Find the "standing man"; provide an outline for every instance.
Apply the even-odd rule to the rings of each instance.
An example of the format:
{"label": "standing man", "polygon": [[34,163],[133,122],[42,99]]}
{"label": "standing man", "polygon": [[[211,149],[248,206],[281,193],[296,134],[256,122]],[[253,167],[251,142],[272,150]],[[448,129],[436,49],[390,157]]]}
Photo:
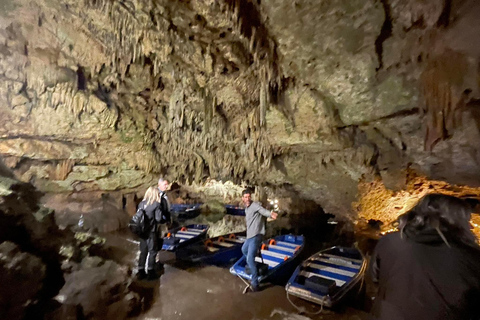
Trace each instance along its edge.
{"label": "standing man", "polygon": [[[161,250],[163,243],[163,239],[168,231],[172,224],[172,219],[170,211],[170,204],[166,192],[169,186],[169,181],[161,177],[158,181],[158,187],[157,187],[160,200],[160,206],[162,214],[161,217],[161,223],[159,227],[159,245]],[[158,264],[159,269],[163,268],[163,264],[159,263]]]}
{"label": "standing man", "polygon": [[270,211],[264,208],[257,202],[252,202],[251,190],[247,188],[242,193],[242,200],[245,205],[245,210],[247,233],[247,238],[242,247],[242,252],[245,257],[251,272],[252,277],[251,286],[252,291],[258,291],[258,272],[255,261],[255,257],[259,249],[265,233],[265,226],[266,218],[276,219],[278,215],[276,212]]}
{"label": "standing man", "polygon": [[162,215],[163,223],[165,223],[170,226],[172,223],[172,219],[170,212],[170,203],[166,194],[166,192],[169,186],[169,181],[161,177],[158,181],[158,189],[161,200]]}

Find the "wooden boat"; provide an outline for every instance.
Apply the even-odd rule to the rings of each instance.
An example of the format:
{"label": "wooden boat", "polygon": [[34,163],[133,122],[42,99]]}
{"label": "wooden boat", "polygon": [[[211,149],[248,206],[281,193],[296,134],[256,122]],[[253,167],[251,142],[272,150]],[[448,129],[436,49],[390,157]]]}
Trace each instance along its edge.
{"label": "wooden boat", "polygon": [[358,250],[354,248],[338,247],[331,247],[331,248],[318,252],[303,262],[297,268],[290,278],[286,286],[287,293],[327,307],[332,307],[344,298],[363,278],[366,268],[367,263]]}
{"label": "wooden boat", "polygon": [[[276,278],[280,278],[290,271],[291,272],[295,259],[304,248],[304,237],[301,235],[296,235],[290,234],[288,235],[282,235],[271,238],[262,243],[260,252],[261,256],[257,256],[255,259],[256,262],[268,265],[269,268],[259,269],[259,276],[258,281],[261,282],[272,281]],[[243,255],[230,269],[230,273],[238,276],[246,280],[251,281],[251,274],[246,269],[246,259]]]}
{"label": "wooden boat", "polygon": [[241,248],[246,238],[246,232],[239,232],[237,233],[232,233],[198,241],[182,248],[177,251],[176,254],[177,259],[190,262],[197,263],[224,265],[233,262],[242,256]]}
{"label": "wooden boat", "polygon": [[163,239],[162,250],[173,251],[177,250],[178,248],[182,247],[199,240],[205,238],[209,227],[208,225],[198,224],[193,224],[189,225],[180,227],[170,230],[167,234]]}
{"label": "wooden boat", "polygon": [[233,205],[225,205],[226,210],[226,214],[238,216],[245,216],[245,209],[241,207]]}
{"label": "wooden boat", "polygon": [[195,204],[172,204],[170,207],[170,211],[172,214],[174,219],[181,220],[191,219],[197,217],[201,212],[201,203],[197,203]]}

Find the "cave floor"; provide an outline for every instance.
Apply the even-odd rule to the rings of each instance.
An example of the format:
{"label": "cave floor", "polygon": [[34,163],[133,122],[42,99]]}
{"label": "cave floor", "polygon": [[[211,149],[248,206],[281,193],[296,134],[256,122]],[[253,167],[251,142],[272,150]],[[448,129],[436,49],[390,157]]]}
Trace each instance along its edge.
{"label": "cave floor", "polygon": [[[150,308],[137,319],[224,319],[272,319],[276,320],[283,319],[301,320],[312,319],[367,319],[368,314],[352,307],[348,307],[337,311],[325,310],[319,315],[300,314],[287,300],[286,293],[283,286],[277,285],[265,286],[261,292],[242,294],[244,286],[241,280],[230,274],[228,268],[222,268],[211,266],[191,268],[185,270],[166,264],[164,273],[158,281],[148,282],[143,282],[139,285],[147,286],[154,289],[153,302]],[[317,312],[321,309],[313,304],[291,297],[294,303],[305,308],[307,312]]]}
{"label": "cave floor", "polygon": [[[170,320],[181,319],[267,319],[278,320],[283,319],[296,320],[319,319],[330,319],[359,320],[368,318],[368,313],[361,310],[362,298],[351,299],[342,307],[335,311],[326,309],[317,315],[309,314],[318,312],[321,308],[316,305],[294,297],[289,298],[298,306],[307,311],[301,314],[289,303],[284,286],[268,284],[263,286],[261,292],[242,294],[244,285],[242,281],[230,274],[227,267],[182,265],[175,261],[175,253],[161,251],[158,257],[161,262],[165,263],[165,268],[159,280],[153,281],[134,281],[131,288],[144,297],[142,314],[132,319],[146,320],[155,319],[166,319]],[[138,247],[127,234],[115,234],[107,238],[107,245],[116,256],[116,260],[120,260],[133,268],[138,255]]]}

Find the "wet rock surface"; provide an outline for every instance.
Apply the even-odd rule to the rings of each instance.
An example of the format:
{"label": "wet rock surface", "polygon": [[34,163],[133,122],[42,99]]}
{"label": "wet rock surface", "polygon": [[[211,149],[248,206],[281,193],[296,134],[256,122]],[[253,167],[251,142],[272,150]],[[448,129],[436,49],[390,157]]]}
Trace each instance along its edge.
{"label": "wet rock surface", "polygon": [[41,259],[29,253],[23,252],[18,246],[11,242],[6,241],[0,244],[0,281],[2,284],[0,288],[0,313],[4,319],[23,319],[26,314],[26,308],[30,305],[34,303],[40,290],[42,289],[46,271],[46,267]]}
{"label": "wet rock surface", "polygon": [[128,288],[130,281],[130,267],[120,265],[112,260],[121,261],[117,248],[114,255],[104,246],[106,240],[92,233],[83,231],[77,225],[75,230],[58,228],[52,210],[39,205],[40,194],[32,185],[15,180],[7,170],[0,171],[0,267],[1,271],[0,308],[2,318],[17,319],[101,319],[112,317],[124,319],[141,305],[138,296]]}
{"label": "wet rock surface", "polygon": [[[110,260],[105,261],[98,257],[87,257],[65,275],[65,284],[55,298],[56,300],[62,304],[61,310],[80,309],[84,317],[88,319],[126,319],[127,315],[132,312],[140,300],[139,296],[127,289],[129,281],[128,267],[121,266]],[[61,312],[56,312],[57,319],[62,319]]]}

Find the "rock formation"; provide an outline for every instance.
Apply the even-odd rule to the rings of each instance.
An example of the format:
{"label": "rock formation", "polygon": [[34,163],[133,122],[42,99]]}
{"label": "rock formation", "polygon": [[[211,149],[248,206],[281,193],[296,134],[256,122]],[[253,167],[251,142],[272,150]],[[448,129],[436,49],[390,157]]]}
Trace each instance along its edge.
{"label": "rock formation", "polygon": [[60,230],[55,222],[52,210],[38,205],[39,194],[32,185],[15,180],[0,161],[0,283],[0,315],[5,319],[39,319],[43,318],[54,319],[103,319],[110,318],[123,319],[140,309],[140,297],[129,287],[131,271],[128,266],[122,266],[113,260],[102,258],[109,256],[108,251],[103,248],[103,240],[89,233],[78,230],[74,233],[70,229]]}
{"label": "rock formation", "polygon": [[[262,186],[300,201],[312,201],[329,213],[354,219],[362,209],[351,204],[359,201],[358,184],[378,181],[389,190],[398,191],[407,188],[411,171],[430,180],[477,187],[480,180],[479,114],[480,84],[480,4],[473,0],[404,0],[264,1],[257,0],[183,1],[149,0],[19,1],[3,0],[0,13],[0,155],[18,178],[49,194],[61,193],[70,197],[84,193],[98,201],[107,193],[118,208],[130,206],[135,192],[154,182],[159,173],[183,184],[204,183],[208,178]],[[469,196],[479,197],[476,188]]]}

